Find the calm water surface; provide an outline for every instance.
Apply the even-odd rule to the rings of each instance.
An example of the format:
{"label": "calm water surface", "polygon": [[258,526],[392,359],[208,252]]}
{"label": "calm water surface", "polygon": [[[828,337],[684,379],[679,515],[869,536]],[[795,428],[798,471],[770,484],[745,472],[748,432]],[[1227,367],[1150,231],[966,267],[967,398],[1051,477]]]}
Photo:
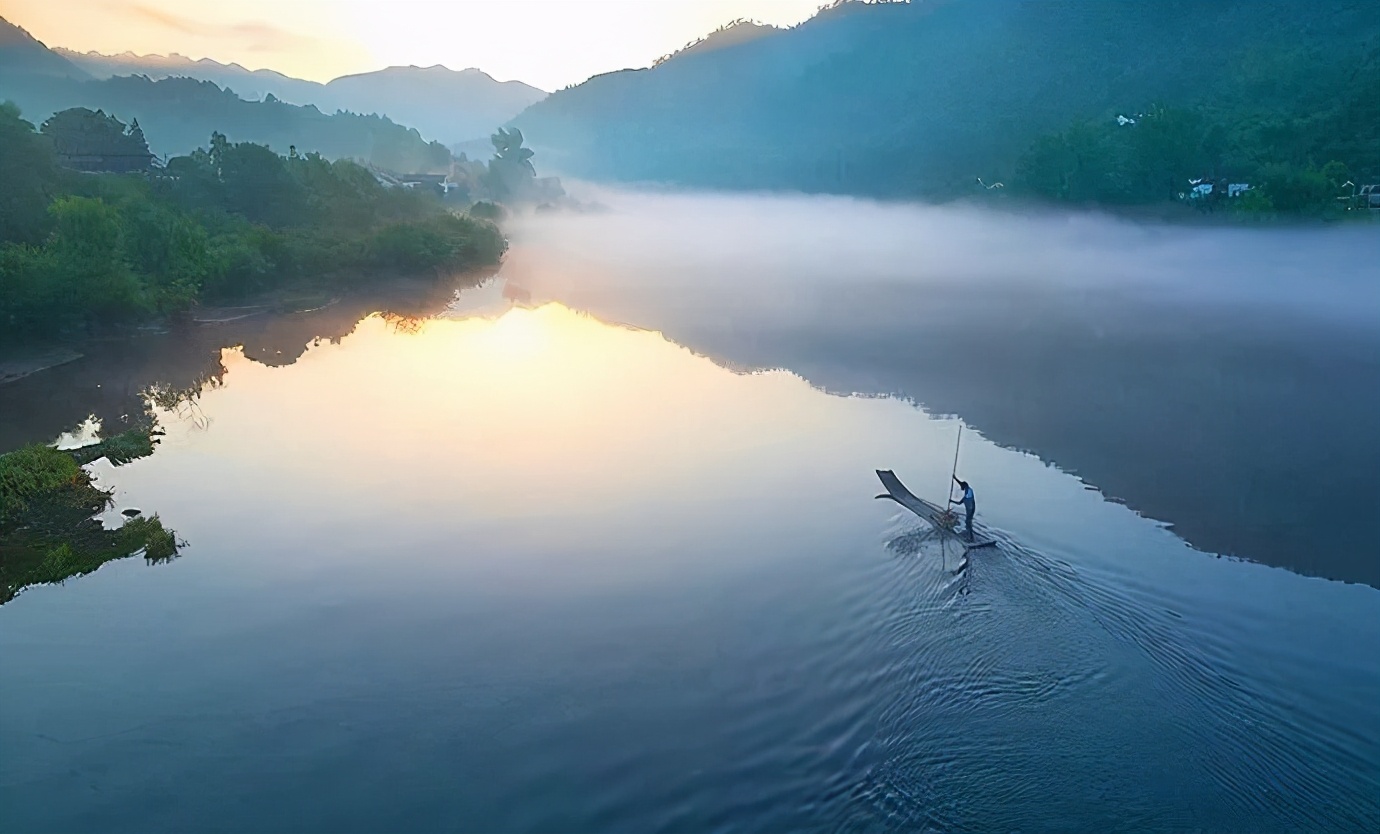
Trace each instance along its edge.
{"label": "calm water surface", "polygon": [[156,568],[128,559],[61,586],[31,588],[0,610],[0,801],[8,831],[757,830],[1060,830],[1373,831],[1380,826],[1380,591],[1209,555],[1040,460],[966,433],[959,469],[977,486],[981,516],[1003,542],[970,558],[924,536],[916,519],[876,494],[875,468],[892,468],[920,494],[942,498],[958,425],[896,399],[829,396],[788,371],[737,374],[652,332],[604,323],[555,303],[475,317],[471,293],[445,318],[417,323],[369,316],[337,343],[314,343],[295,363],[277,368],[228,349],[221,382],[159,417],[168,434],[155,455],[120,468],[94,467],[123,506],[155,511],[189,543],[181,559]]}

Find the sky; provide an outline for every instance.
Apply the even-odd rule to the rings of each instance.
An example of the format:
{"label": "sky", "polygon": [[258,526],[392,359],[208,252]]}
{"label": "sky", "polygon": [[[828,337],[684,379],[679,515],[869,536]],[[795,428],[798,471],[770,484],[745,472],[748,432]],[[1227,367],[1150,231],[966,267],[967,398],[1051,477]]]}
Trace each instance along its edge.
{"label": "sky", "polygon": [[271,68],[292,76],[319,81],[394,65],[478,67],[500,80],[521,80],[549,91],[582,82],[592,75],[629,67],[641,67],[739,17],[790,26],[809,17],[826,0],[0,0],[0,14],[49,46],[106,53],[171,54],[239,63],[251,69]]}

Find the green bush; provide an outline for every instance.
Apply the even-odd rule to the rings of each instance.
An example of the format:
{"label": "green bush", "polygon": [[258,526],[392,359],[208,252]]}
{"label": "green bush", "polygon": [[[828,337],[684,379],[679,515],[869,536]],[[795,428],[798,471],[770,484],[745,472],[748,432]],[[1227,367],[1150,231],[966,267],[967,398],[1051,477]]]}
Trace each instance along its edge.
{"label": "green bush", "polygon": [[51,251],[45,248],[19,244],[2,244],[0,248],[0,324],[0,332],[18,336],[39,328],[36,323],[43,322],[43,329],[48,329],[62,313],[59,295],[60,284],[56,267]]}
{"label": "green bush", "polygon": [[177,555],[179,544],[174,533],[163,526],[157,514],[149,517],[140,517],[129,520],[117,531],[117,546],[124,556],[142,550],[147,561],[154,562],[169,561]]}
{"label": "green bush", "polygon": [[39,243],[49,231],[49,221],[45,209],[51,194],[60,187],[61,176],[50,142],[35,131],[34,125],[22,119],[18,107],[7,101],[0,104],[0,241]]}
{"label": "green bush", "polygon": [[47,245],[54,258],[59,285],[59,301],[70,311],[79,311],[87,320],[128,318],[143,308],[142,284],[130,266],[124,247],[125,239],[122,218],[117,210],[100,199],[67,196],[58,198],[49,208],[56,227]]}
{"label": "green bush", "polygon": [[31,445],[0,456],[0,528],[12,523],[28,510],[32,501],[65,486],[85,484],[89,479],[70,454],[43,445]]}
{"label": "green bush", "polygon": [[[1264,166],[1261,171],[1262,183],[1261,187],[1275,211],[1293,214],[1319,216],[1335,213],[1343,210],[1336,198],[1341,192],[1338,186],[1321,170],[1311,167],[1302,167],[1281,163]],[[1345,168],[1341,166],[1340,174],[1345,177]]]}
{"label": "green bush", "polygon": [[1275,217],[1275,209],[1272,200],[1263,189],[1252,189],[1236,197],[1231,204],[1236,212],[1246,217],[1254,219],[1268,219]]}
{"label": "green bush", "polygon": [[506,215],[506,210],[499,204],[491,201],[479,200],[469,207],[468,212],[470,215],[480,219],[496,222],[501,221]]}
{"label": "green bush", "polygon": [[113,465],[118,466],[153,454],[157,438],[161,433],[147,427],[132,429],[105,439],[97,443],[65,452],[79,464],[84,465],[105,457]]}
{"label": "green bush", "polygon": [[375,234],[370,247],[371,254],[376,264],[410,270],[463,267],[474,264],[497,262],[507,246],[494,224],[468,217],[446,214],[423,222],[400,223],[385,227]]}

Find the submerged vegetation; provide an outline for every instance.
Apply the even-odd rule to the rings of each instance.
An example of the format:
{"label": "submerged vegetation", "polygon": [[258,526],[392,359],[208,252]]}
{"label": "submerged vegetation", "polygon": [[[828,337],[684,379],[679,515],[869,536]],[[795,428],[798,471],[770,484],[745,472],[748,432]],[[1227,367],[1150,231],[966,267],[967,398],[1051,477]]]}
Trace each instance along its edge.
{"label": "submerged vegetation", "polygon": [[[39,132],[11,105],[0,105],[0,177],[6,185],[0,218],[0,338],[20,339],[181,313],[204,301],[223,302],[293,286],[334,288],[356,285],[372,277],[405,273],[442,274],[497,263],[507,245],[493,222],[449,211],[437,196],[415,188],[385,187],[370,169],[346,160],[330,161],[316,153],[280,155],[261,145],[231,142],[217,132],[204,149],[169,160],[165,168],[126,174],[79,174],[60,165],[59,148],[71,151],[76,145],[63,131],[82,133],[95,124],[122,156],[144,154],[142,132],[101,113],[58,114]],[[96,147],[76,160],[101,155],[104,145]]]}
{"label": "submerged vegetation", "polygon": [[81,465],[105,457],[115,466],[152,453],[155,436],[149,428],[138,428],[79,449],[62,451],[46,445],[31,445],[0,456],[0,604],[10,601],[27,586],[58,582],[92,572],[109,561],[142,554],[150,565],[175,559],[181,546],[174,533],[165,527],[157,515],[132,518],[116,529],[107,529],[97,517],[111,506],[112,494],[95,486]]}

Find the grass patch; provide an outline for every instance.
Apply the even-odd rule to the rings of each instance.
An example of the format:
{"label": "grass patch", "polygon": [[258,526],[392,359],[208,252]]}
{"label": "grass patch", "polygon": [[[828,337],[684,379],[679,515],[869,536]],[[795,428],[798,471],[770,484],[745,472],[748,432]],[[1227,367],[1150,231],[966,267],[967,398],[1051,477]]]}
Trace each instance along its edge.
{"label": "grass patch", "polygon": [[145,428],[136,428],[100,441],[101,442],[71,450],[69,453],[81,466],[104,457],[116,466],[151,455],[154,450],[156,439],[161,433]]}
{"label": "grass patch", "polygon": [[28,511],[35,500],[70,486],[80,486],[89,482],[89,478],[71,455],[44,445],[32,445],[0,456],[0,529],[15,523]]}

